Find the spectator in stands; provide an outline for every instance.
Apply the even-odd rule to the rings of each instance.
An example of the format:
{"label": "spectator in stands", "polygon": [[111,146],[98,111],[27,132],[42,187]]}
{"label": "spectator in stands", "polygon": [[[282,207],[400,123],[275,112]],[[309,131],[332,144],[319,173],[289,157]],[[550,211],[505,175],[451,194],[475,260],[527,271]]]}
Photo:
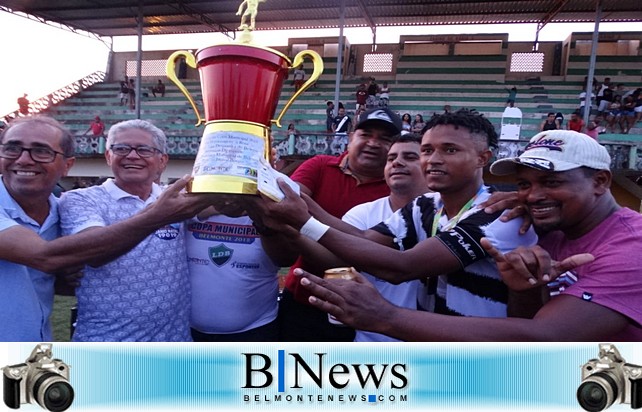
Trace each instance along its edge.
{"label": "spectator in stands", "polygon": [[288,126],[287,132],[286,132],[288,139],[288,155],[292,155],[295,154],[295,148],[299,134],[298,130],[295,127],[294,123],[290,123]]}
{"label": "spectator in stands", "polygon": [[564,116],[561,112],[557,112],[555,116],[555,119],[557,123],[558,127],[558,129],[562,129],[563,128],[564,120]]}
{"label": "spectator in stands", "polygon": [[443,114],[448,114],[452,113],[452,110],[451,105],[446,104],[443,108]]}
{"label": "spectator in stands", "polygon": [[[358,204],[372,201],[388,195],[390,191],[384,179],[384,171],[388,149],[392,143],[392,138],[401,131],[401,122],[398,116],[388,109],[378,108],[365,113],[351,135],[348,150],[339,157],[318,155],[304,162],[292,175],[292,179],[300,184],[302,192],[308,195],[328,213],[335,217],[340,218],[350,209]],[[281,341],[353,341],[355,332],[348,328],[337,327],[328,323],[326,314],[311,307],[307,302],[307,294],[303,293],[292,271],[297,267],[302,267],[318,275],[322,275],[323,269],[319,271],[315,264],[301,256],[288,275],[279,311],[281,334]]]}
{"label": "spectator in stands", "polygon": [[592,138],[596,140],[598,140],[599,132],[599,127],[601,123],[601,119],[602,120],[600,116],[595,116],[594,120],[590,120],[586,128],[585,134]]}
{"label": "spectator in stands", "polygon": [[636,116],[635,112],[636,102],[632,95],[626,97],[623,102],[620,111],[620,127],[623,134],[628,134],[631,128],[635,125],[636,121]]}
{"label": "spectator in stands", "polygon": [[27,99],[28,93],[23,93],[25,94],[17,99],[17,103],[19,107],[19,113],[25,116],[29,114],[29,108],[30,102],[28,98]]}
{"label": "spectator in stands", "polygon": [[128,104],[129,94],[129,90],[128,81],[120,81],[120,89],[119,94],[120,102],[120,106],[126,105]]}
{"label": "spectator in stands", "polygon": [[389,93],[390,95],[390,89],[387,81],[383,81],[381,89],[380,87],[379,103],[379,107],[388,107],[390,98]]}
{"label": "spectator in stands", "polygon": [[305,71],[302,64],[294,70],[293,75],[293,80],[292,84],[296,90],[294,91],[298,91],[304,83],[305,81]]}
{"label": "spectator in stands", "polygon": [[603,91],[607,89],[611,84],[611,78],[609,77],[605,77],[604,81],[600,85],[594,78],[594,85],[599,85],[596,88],[598,92],[597,97],[598,95],[598,104],[600,99],[603,95]]}
{"label": "spectator in stands", "polygon": [[[584,110],[586,103],[586,92],[584,89],[579,95],[578,97],[580,102],[578,110],[582,115],[583,117]],[[594,105],[595,99],[595,93],[591,92],[590,107],[591,109],[595,108],[595,103]]]}
{"label": "spectator in stands", "polygon": [[326,130],[329,134],[333,132],[334,112],[334,103],[331,101],[327,101],[326,106]]}
{"label": "spectator in stands", "polygon": [[356,110],[354,119],[354,123],[357,124],[360,122],[361,118],[361,117],[365,112],[365,106],[361,107],[360,107]]}
{"label": "spectator in stands", "polygon": [[615,88],[614,93],[614,95],[618,95],[621,96],[623,102],[624,100],[624,99],[629,93],[630,95],[629,91],[627,91],[624,84],[622,83],[618,83]]}
{"label": "spectator in stands", "polygon": [[635,120],[637,122],[639,122],[642,118],[642,88],[638,88],[630,95],[634,98],[635,102],[635,106],[634,111],[636,115]]}
{"label": "spectator in stands", "polygon": [[184,57],[180,57],[178,63],[177,73],[177,77],[180,79],[186,79],[187,77],[187,70],[188,66],[185,58]]}
{"label": "spectator in stands", "polygon": [[297,129],[295,128],[295,124],[293,123],[289,123],[288,128],[286,133],[289,135],[298,135],[299,133]]}
{"label": "spectator in stands", "polygon": [[[96,259],[84,268],[84,276],[76,294],[78,299],[78,318],[73,340],[78,341],[182,341],[191,340],[189,325],[190,307],[190,288],[185,255],[184,233],[178,225],[167,224],[151,234],[151,230],[139,237],[135,248],[128,247],[125,254],[115,259]],[[101,185],[66,192],[60,202],[61,227],[63,235],[92,234],[103,241],[100,234],[119,222],[136,215],[162,199],[161,190],[155,182],[166,167],[168,159],[166,137],[162,131],[148,122],[136,119],[118,123],[109,129],[105,156],[114,176]]]}
{"label": "spectator in stands", "polygon": [[422,131],[426,124],[421,114],[416,114],[414,119],[412,123],[411,131],[412,133],[421,134]]}
{"label": "spectator in stands", "polygon": [[349,115],[346,115],[345,108],[340,106],[337,114],[334,118],[333,122],[332,131],[335,135],[346,135],[351,132],[352,126],[352,120]]}
{"label": "spectator in stands", "polygon": [[105,126],[104,122],[103,122],[99,116],[95,116],[94,120],[91,121],[89,126],[87,130],[85,131],[83,135],[87,135],[91,130],[93,138],[94,137],[100,137],[104,136]]}
{"label": "spectator in stands", "polygon": [[578,132],[578,133],[583,131],[584,126],[584,122],[581,116],[580,112],[575,112],[571,113],[571,117],[569,121],[568,119],[567,126],[567,130],[570,130]]}
{"label": "spectator in stands", "polygon": [[377,106],[377,95],[379,92],[379,87],[376,82],[374,77],[370,77],[369,82],[367,89],[368,96],[367,99],[367,109],[371,109]]}
{"label": "spectator in stands", "polygon": [[610,133],[615,133],[615,125],[618,124],[622,127],[620,123],[621,115],[621,108],[622,104],[621,100],[621,96],[615,96],[613,101],[609,102],[608,106],[606,110],[606,121],[610,130]]}
{"label": "spectator in stands", "polygon": [[334,136],[331,145],[331,151],[334,155],[338,155],[344,152],[348,143],[348,135],[352,129],[352,119],[345,112],[345,107],[340,107],[338,111],[338,115],[335,117],[332,125]]}
{"label": "spectator in stands", "polygon": [[412,128],[412,122],[411,115],[408,113],[404,113],[401,119],[402,123],[402,133],[407,133],[411,132]]}
{"label": "spectator in stands", "polygon": [[365,110],[367,102],[368,95],[366,87],[366,85],[362,84],[361,84],[357,87],[356,96],[356,105],[355,110],[363,109]]}
{"label": "spectator in stands", "polygon": [[[0,182],[0,298],[0,341],[48,341],[52,339],[49,321],[53,299],[53,276],[64,275],[66,268],[74,269],[86,263],[102,264],[132,248],[148,235],[164,225],[193,216],[211,201],[210,197],[187,195],[180,193],[188,181],[184,178],[175,186],[167,190],[155,204],[129,219],[121,221],[106,229],[98,229],[60,238],[59,211],[58,202],[51,194],[58,180],[67,174],[74,162],[74,139],[71,133],[55,120],[44,116],[36,116],[13,120],[0,137],[0,168],[2,175]],[[37,171],[30,179],[18,175],[22,172]]]}
{"label": "spectator in stands", "polygon": [[540,126],[540,131],[543,131],[554,130],[561,128],[556,119],[556,114],[553,112],[549,112],[546,119],[542,121],[541,125]]}
{"label": "spectator in stands", "polygon": [[[614,85],[610,82],[610,78],[605,79],[605,83],[600,90],[597,97],[598,102],[598,112],[603,115],[606,114],[610,104],[615,100]],[[607,79],[609,80],[608,85],[606,82]]]}
{"label": "spectator in stands", "polygon": [[509,107],[514,107],[516,99],[517,91],[517,89],[514,85],[511,89],[505,88],[505,89],[508,93],[508,97],[506,102],[506,106]]}
{"label": "spectator in stands", "polygon": [[133,110],[135,109],[136,97],[136,87],[135,80],[131,77],[129,80],[128,89],[129,107],[132,111]]}
{"label": "spectator in stands", "polygon": [[154,97],[158,97],[156,95],[157,93],[161,95],[161,97],[164,97],[166,88],[165,84],[163,83],[161,79],[159,79],[157,84],[153,87],[151,89],[152,93]]}

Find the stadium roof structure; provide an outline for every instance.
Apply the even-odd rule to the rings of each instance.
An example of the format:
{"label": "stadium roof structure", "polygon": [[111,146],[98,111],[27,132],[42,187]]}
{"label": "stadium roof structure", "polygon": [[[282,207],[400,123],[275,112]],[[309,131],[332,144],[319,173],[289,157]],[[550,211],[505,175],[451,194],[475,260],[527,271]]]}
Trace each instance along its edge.
{"label": "stadium roof structure", "polygon": [[[53,22],[74,30],[82,30],[102,37],[138,35],[138,17],[142,16],[142,35],[214,32],[224,32],[232,37],[241,19],[236,14],[242,0],[0,0],[0,10],[25,13],[45,22]],[[470,24],[535,23],[540,27],[550,22],[595,22],[597,0],[531,0],[509,1],[485,0],[344,0],[345,4],[345,16],[344,27],[371,27],[425,25]],[[267,0],[260,3],[256,26],[256,30],[332,28],[339,27],[339,12],[342,0]],[[600,22],[642,22],[642,0],[600,0],[602,10]]]}

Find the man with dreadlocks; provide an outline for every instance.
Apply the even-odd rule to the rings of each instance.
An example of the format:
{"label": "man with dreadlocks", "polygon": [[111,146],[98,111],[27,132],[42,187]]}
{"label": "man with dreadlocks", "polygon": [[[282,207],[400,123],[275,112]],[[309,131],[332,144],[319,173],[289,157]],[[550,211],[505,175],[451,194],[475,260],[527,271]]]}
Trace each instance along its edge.
{"label": "man with dreadlocks", "polygon": [[483,183],[483,169],[492,156],[490,148],[497,145],[497,135],[492,124],[479,113],[463,109],[456,112],[436,115],[426,124],[421,144],[421,161],[428,187],[433,192],[422,195],[395,213],[385,221],[366,231],[342,227],[332,228],[312,217],[304,201],[282,184],[287,195],[285,200],[279,203],[263,201],[264,223],[271,222],[274,228],[286,223],[327,248],[347,263],[387,281],[396,284],[413,279],[425,279],[425,286],[417,295],[420,309],[443,314],[463,316],[507,317],[508,289],[501,279],[494,261],[480,245],[480,239],[485,236],[498,250],[508,252],[519,246],[533,246],[536,242],[536,235],[531,231],[519,236],[520,220],[503,222],[498,219],[503,212],[487,213],[478,206],[488,199],[492,190]]}

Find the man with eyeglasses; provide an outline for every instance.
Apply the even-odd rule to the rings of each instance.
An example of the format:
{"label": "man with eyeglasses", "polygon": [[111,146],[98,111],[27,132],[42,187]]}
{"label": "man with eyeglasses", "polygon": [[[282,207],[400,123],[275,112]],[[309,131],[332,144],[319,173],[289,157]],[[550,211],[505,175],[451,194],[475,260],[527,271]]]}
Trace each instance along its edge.
{"label": "man with eyeglasses", "polygon": [[[95,260],[85,267],[83,280],[76,291],[78,302],[78,317],[73,341],[191,341],[189,326],[190,304],[190,288],[182,224],[178,223],[164,226],[145,238],[129,252],[113,260]],[[101,185],[67,192],[61,198],[61,224],[63,235],[97,231],[134,215],[155,202],[163,192],[155,182],[164,170],[168,161],[166,137],[162,131],[147,121],[129,120],[111,126],[107,137],[105,157],[114,177]]]}
{"label": "man with eyeglasses", "polygon": [[58,215],[58,201],[51,193],[58,180],[67,175],[74,162],[74,136],[58,122],[45,116],[18,118],[10,123],[0,136],[0,275],[0,341],[48,341],[52,339],[48,318],[53,304],[53,274],[68,268],[76,269],[87,262],[93,265],[99,265],[128,251],[151,233],[171,222],[181,221],[194,215],[212,200],[205,196],[186,195],[180,191],[189,182],[185,177],[171,187],[150,207],[128,219],[121,219],[115,224],[98,229],[83,231],[77,235],[61,237]]}

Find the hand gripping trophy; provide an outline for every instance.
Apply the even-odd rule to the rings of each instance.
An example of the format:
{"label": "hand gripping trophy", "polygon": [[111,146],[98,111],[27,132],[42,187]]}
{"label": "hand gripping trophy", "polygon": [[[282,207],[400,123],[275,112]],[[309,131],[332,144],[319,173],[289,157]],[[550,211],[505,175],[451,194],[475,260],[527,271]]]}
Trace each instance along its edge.
{"label": "hand gripping trophy", "polygon": [[[269,161],[270,149],[269,134],[272,123],[281,128],[281,119],[294,100],[317,81],[323,70],[322,58],[315,51],[305,50],[297,54],[293,61],[278,51],[252,44],[251,32],[254,28],[258,4],[266,0],[244,0],[237,14],[241,14],[244,4],[246,8],[242,15],[240,28],[244,29],[239,42],[211,46],[199,50],[194,54],[187,51],[175,51],[167,61],[166,70],[168,78],[175,83],[186,97],[197,116],[197,127],[204,123],[205,127],[193,169],[193,179],[190,191],[200,193],[257,194],[257,178],[261,156]],[[300,89],[296,91],[283,107],[278,117],[274,118],[284,80],[290,70],[302,64],[305,57],[313,61],[313,73]],[[184,58],[188,66],[198,69],[200,76],[204,113],[202,118],[194,100],[187,89],[176,76],[175,63],[179,58]],[[246,24],[249,15],[250,25]]]}

